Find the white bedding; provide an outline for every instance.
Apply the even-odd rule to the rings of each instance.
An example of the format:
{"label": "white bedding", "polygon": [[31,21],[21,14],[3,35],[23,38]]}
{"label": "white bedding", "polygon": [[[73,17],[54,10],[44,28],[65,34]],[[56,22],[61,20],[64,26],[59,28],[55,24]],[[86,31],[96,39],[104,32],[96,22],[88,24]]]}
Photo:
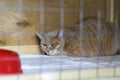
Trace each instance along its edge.
{"label": "white bedding", "polygon": [[64,70],[79,69],[94,68],[110,67],[120,66],[120,56],[115,56],[99,57],[86,58],[82,57],[69,57],[63,56],[65,57],[52,56],[36,55],[20,55],[21,62],[23,71],[25,73],[35,73],[42,72],[51,71]]}

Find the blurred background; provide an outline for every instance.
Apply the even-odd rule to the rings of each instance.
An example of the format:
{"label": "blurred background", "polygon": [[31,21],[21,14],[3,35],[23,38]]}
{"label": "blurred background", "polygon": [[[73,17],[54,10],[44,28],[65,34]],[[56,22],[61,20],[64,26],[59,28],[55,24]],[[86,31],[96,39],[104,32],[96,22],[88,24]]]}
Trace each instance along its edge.
{"label": "blurred background", "polygon": [[62,2],[61,3],[62,0],[0,0],[0,48],[10,49],[24,54],[38,54],[39,52],[39,40],[35,34],[37,32],[45,31],[43,32],[45,32],[57,30],[61,28],[61,26],[64,27],[68,27],[77,22],[82,17],[98,17],[98,15],[108,21],[114,22],[118,24],[120,24],[120,7],[118,3],[120,3],[120,0],[65,0]]}

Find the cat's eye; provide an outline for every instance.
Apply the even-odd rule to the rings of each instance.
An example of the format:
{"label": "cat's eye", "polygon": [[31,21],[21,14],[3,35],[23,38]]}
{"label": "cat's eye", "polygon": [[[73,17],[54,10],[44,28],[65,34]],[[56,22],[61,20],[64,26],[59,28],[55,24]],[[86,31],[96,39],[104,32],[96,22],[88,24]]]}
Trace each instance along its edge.
{"label": "cat's eye", "polygon": [[55,46],[55,43],[54,43],[50,45],[53,46],[51,47]]}
{"label": "cat's eye", "polygon": [[47,44],[43,43],[44,46],[47,46]]}
{"label": "cat's eye", "polygon": [[54,44],[51,44],[51,46],[54,46]]}

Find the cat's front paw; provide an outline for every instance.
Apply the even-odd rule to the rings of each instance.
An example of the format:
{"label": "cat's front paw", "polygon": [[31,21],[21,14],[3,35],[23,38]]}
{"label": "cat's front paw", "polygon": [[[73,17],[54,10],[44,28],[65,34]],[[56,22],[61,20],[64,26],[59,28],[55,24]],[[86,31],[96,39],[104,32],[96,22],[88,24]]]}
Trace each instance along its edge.
{"label": "cat's front paw", "polygon": [[50,51],[49,51],[48,55],[53,56],[58,54],[58,51],[56,50],[52,50]]}

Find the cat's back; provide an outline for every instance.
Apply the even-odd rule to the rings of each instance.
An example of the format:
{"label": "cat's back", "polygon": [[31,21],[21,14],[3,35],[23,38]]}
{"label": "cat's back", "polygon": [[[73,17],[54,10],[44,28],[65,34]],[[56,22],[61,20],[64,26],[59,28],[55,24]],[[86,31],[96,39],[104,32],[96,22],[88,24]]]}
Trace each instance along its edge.
{"label": "cat's back", "polygon": [[[88,18],[84,18],[82,22],[80,20],[76,23],[64,29],[69,32],[80,32],[81,31],[85,33],[88,32],[97,32],[95,33],[102,32],[100,33],[105,32],[103,33],[108,32],[115,32],[116,30],[116,25],[114,23],[104,20],[106,19],[99,18],[101,19],[94,17],[86,17]],[[119,26],[118,27],[119,29]]]}
{"label": "cat's back", "polygon": [[[85,18],[83,19],[83,23],[80,23],[80,21],[77,21],[79,22],[65,29],[64,37],[65,41],[65,49],[68,53],[68,55],[90,56],[103,55],[112,55],[117,52],[118,49],[120,49],[119,47],[116,47],[115,40],[116,36],[116,32],[117,28],[114,23],[110,22],[107,21],[103,19],[98,19],[93,17],[91,18]],[[118,33],[119,31],[119,26],[118,28]],[[118,39],[117,41],[119,41],[119,36]]]}

